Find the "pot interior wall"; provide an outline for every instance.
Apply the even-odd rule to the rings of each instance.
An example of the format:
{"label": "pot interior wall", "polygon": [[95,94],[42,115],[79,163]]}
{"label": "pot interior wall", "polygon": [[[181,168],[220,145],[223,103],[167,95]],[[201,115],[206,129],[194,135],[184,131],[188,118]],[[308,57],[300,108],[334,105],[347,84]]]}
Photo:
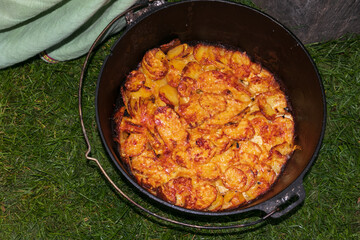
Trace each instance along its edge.
{"label": "pot interior wall", "polygon": [[[105,62],[99,78],[97,90],[97,117],[101,135],[105,146],[111,157],[122,172],[126,174],[126,169],[122,166],[115,149],[111,120],[114,110],[114,105],[126,75],[137,66],[146,51],[161,44],[166,43],[175,38],[179,38],[182,42],[193,41],[204,41],[233,46],[243,51],[274,73],[283,82],[286,92],[290,99],[295,117],[297,139],[295,143],[301,146],[301,150],[296,151],[288,163],[283,174],[272,190],[260,199],[254,202],[251,206],[261,203],[281,192],[298,178],[302,177],[314,159],[321,140],[324,121],[324,98],[321,81],[311,60],[301,44],[286,30],[272,19],[247,7],[227,2],[215,1],[188,1],[175,4],[169,4],[155,11],[141,19],[126,31],[114,46],[110,55]],[[126,176],[129,180],[133,181],[130,177]]]}

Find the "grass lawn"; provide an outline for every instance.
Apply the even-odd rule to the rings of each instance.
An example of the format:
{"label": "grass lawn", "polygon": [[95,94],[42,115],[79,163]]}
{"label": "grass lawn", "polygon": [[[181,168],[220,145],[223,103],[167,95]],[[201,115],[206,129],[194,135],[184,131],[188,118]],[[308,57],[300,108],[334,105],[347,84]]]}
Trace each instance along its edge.
{"label": "grass lawn", "polygon": [[[325,138],[318,158],[304,180],[304,185],[307,195],[304,203],[292,212],[280,219],[270,219],[258,225],[242,229],[215,231],[206,230],[198,231],[165,223],[143,213],[135,208],[115,192],[102,176],[96,166],[85,159],[84,155],[86,147],[81,130],[78,113],[78,83],[84,58],[52,65],[48,64],[37,58],[33,58],[26,62],[0,71],[0,239],[215,239],[360,239],[360,58],[360,35],[352,35],[333,41],[308,45],[306,46],[318,67],[326,91],[328,114]],[[113,42],[114,37],[99,47],[93,57],[84,85],[84,115],[93,148],[92,155],[100,160],[109,174],[124,191],[146,206],[162,215],[192,223],[204,220],[185,219],[172,213],[167,213],[138,196],[116,171],[102,146],[95,121],[94,96],[97,78],[101,65]],[[240,223],[258,219],[256,215],[228,217],[228,221]]]}

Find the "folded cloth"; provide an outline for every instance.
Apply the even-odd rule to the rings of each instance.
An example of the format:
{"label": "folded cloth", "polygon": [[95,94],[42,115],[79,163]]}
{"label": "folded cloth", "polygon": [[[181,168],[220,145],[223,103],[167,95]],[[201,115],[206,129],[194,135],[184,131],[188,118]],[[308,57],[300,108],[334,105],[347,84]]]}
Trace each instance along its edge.
{"label": "folded cloth", "polygon": [[[31,0],[7,0],[5,1],[0,1],[0,69],[19,63],[36,55],[41,54],[43,60],[50,62],[64,61],[73,59],[81,56],[87,53],[92,44],[101,32],[108,24],[112,19],[135,3],[137,0]],[[125,21],[123,17],[117,21],[109,30],[105,35],[103,39],[112,34],[119,32],[125,25]]]}

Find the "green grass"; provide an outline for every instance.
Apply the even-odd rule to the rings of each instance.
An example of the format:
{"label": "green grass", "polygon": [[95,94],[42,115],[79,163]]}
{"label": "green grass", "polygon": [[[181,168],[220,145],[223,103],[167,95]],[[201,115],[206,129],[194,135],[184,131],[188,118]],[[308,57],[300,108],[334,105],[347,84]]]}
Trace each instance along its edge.
{"label": "green grass", "polygon": [[[77,107],[78,80],[84,58],[72,61],[50,65],[36,58],[15,66],[0,71],[0,239],[241,239],[360,239],[360,62],[360,35],[352,35],[338,40],[306,46],[318,67],[326,91],[328,112],[328,118],[325,138],[318,158],[304,180],[304,184],[307,195],[304,203],[289,215],[277,220],[271,220],[249,228],[214,232],[210,231],[197,231],[164,223],[140,212],[116,193],[107,183],[94,164],[87,161],[84,156],[86,148],[80,126]],[[112,39],[99,48],[91,62],[84,86],[84,109],[85,121],[93,148],[93,156],[99,158],[110,175],[122,189],[140,202],[162,215],[177,219],[185,220],[173,214],[165,212],[133,193],[130,186],[116,172],[102,146],[95,122],[94,95],[98,73],[102,63],[114,39]],[[258,216],[239,216],[241,222],[258,219]],[[185,219],[188,223],[198,223],[194,220]],[[236,217],[228,219],[236,222]]]}

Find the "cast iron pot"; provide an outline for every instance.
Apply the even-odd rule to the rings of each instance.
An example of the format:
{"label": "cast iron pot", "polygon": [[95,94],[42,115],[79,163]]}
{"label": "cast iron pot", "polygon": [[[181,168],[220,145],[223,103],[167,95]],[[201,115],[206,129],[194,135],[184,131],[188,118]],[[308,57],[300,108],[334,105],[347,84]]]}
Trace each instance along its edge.
{"label": "cast iron pot", "polygon": [[[262,211],[274,218],[282,216],[303,202],[305,197],[305,193],[302,181],[318,154],[325,130],[326,109],[325,96],[321,79],[314,63],[302,43],[288,30],[278,22],[269,16],[257,10],[238,4],[220,0],[191,0],[174,3],[166,3],[153,8],[132,22],[111,49],[111,53],[104,62],[98,80],[96,92],[96,118],[101,137],[104,145],[115,166],[128,181],[145,196],[176,212],[206,216],[224,216],[244,213],[249,211],[258,210]],[[119,91],[128,73],[136,67],[147,50],[168,42],[178,37],[182,42],[199,41],[229,45],[246,52],[251,57],[275,74],[281,81],[290,100],[295,121],[296,138],[295,143],[300,146],[302,150],[296,150],[288,162],[282,174],[272,189],[260,198],[247,205],[232,210],[220,212],[213,212],[195,211],[172,205],[154,196],[139,186],[123,164],[117,152],[117,146],[113,139],[112,117],[114,113],[114,108],[120,93]]]}

